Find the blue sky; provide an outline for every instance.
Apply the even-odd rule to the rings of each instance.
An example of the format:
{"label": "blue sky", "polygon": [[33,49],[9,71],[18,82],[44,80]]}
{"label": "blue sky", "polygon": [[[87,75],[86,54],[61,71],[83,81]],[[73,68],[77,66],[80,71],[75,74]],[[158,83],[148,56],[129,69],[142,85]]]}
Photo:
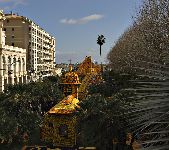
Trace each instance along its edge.
{"label": "blue sky", "polygon": [[[107,54],[113,46],[118,38],[132,23],[132,16],[135,15],[137,9],[141,3],[142,0],[0,0],[0,9],[3,9],[5,13],[9,13],[11,11],[20,15],[25,16],[32,20],[39,25],[49,33],[56,38],[56,62],[58,63],[63,62],[68,63],[68,60],[71,59],[73,63],[80,62],[87,56],[91,55],[94,61],[102,62],[106,62],[106,58]],[[99,56],[99,47],[96,42],[97,38],[100,33],[104,35],[106,39],[106,43],[102,47],[102,57]]]}

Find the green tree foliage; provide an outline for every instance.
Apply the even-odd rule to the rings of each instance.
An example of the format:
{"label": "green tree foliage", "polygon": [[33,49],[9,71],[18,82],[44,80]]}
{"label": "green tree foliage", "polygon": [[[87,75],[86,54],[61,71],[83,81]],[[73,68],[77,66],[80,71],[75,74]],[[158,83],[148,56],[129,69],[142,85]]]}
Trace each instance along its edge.
{"label": "green tree foliage", "polygon": [[126,116],[128,119],[130,128],[140,140],[144,149],[155,150],[165,150],[169,149],[169,136],[168,132],[169,128],[169,119],[168,115],[169,109],[168,103],[169,91],[168,87],[169,85],[169,49],[168,45],[169,27],[168,22],[169,24],[169,0],[144,0],[143,4],[137,14],[135,18],[132,26],[120,37],[116,44],[108,54],[108,59],[110,63],[111,69],[116,72],[129,73],[135,74],[136,78],[131,80],[133,87],[127,88],[124,90],[133,94],[126,97],[131,100],[132,104],[128,111],[126,111]]}
{"label": "green tree foliage", "polygon": [[[104,78],[103,82],[96,85],[92,85],[89,89],[89,94],[87,98],[80,103],[81,109],[82,109],[79,124],[79,138],[77,139],[81,139],[80,144],[80,145],[89,146],[95,146],[98,148],[96,149],[105,150],[112,149],[112,140],[116,138],[117,139],[122,140],[122,138],[124,138],[123,142],[120,145],[124,144],[123,148],[128,146],[125,143],[126,133],[129,132],[126,127],[127,121],[124,114],[128,109],[130,105],[130,103],[127,98],[126,100],[124,95],[127,93],[123,92],[119,92],[125,87],[128,87],[128,83],[130,78],[132,78],[132,76],[122,75],[116,74],[112,72],[108,71],[103,73],[103,78]],[[120,132],[124,132],[124,136],[120,137]]]}
{"label": "green tree foliage", "polygon": [[38,139],[39,126],[43,118],[43,114],[46,112],[53,106],[62,98],[62,94],[60,90],[58,85],[59,79],[56,77],[49,77],[41,82],[33,82],[26,84],[21,84],[11,85],[6,89],[4,93],[1,93],[0,98],[0,135],[1,139],[3,139],[8,143],[23,143],[24,141],[36,143],[36,141],[30,141],[33,139],[34,140],[34,136],[36,136],[36,140]]}
{"label": "green tree foliage", "polygon": [[117,138],[121,130],[125,130],[124,126],[125,122],[125,118],[123,118],[123,115],[125,108],[123,107],[125,102],[121,101],[116,97],[105,98],[100,95],[94,95],[90,97],[89,97],[85,100],[81,106],[83,110],[83,114],[80,121],[80,130],[79,134],[81,141],[80,140],[80,145],[89,146],[93,146],[93,145],[97,147],[97,149],[103,150],[104,149],[110,149],[112,145],[112,142],[113,138]]}
{"label": "green tree foliage", "polygon": [[97,84],[95,84],[90,86],[88,91],[89,95],[92,94],[99,93],[105,97],[110,97],[125,88],[130,87],[132,86],[130,80],[135,78],[135,74],[123,74],[117,73],[113,71],[104,71],[102,75],[103,81]]}

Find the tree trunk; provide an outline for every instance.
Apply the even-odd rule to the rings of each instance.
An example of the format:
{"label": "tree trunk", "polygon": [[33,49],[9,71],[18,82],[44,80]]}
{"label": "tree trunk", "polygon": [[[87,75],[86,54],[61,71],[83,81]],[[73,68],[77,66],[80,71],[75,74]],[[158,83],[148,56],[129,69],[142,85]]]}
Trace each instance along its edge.
{"label": "tree trunk", "polygon": [[100,46],[100,57],[101,55],[101,44]]}

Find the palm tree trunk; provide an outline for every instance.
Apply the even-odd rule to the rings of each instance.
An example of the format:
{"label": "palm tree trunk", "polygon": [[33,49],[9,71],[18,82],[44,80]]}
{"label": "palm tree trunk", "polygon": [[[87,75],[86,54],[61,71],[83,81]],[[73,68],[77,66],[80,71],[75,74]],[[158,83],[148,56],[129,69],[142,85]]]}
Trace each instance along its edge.
{"label": "palm tree trunk", "polygon": [[101,55],[101,44],[100,46],[100,57]]}

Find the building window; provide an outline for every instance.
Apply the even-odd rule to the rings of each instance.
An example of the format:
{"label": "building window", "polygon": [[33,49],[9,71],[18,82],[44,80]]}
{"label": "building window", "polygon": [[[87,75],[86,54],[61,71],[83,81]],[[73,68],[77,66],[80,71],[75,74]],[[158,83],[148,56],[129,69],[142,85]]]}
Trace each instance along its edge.
{"label": "building window", "polygon": [[6,31],[6,28],[2,29],[5,31]]}
{"label": "building window", "polygon": [[14,28],[12,28],[12,31],[14,31]]}
{"label": "building window", "polygon": [[14,35],[12,35],[12,38],[14,38]]}
{"label": "building window", "polygon": [[69,136],[68,135],[68,129],[67,125],[61,125],[59,128],[59,135],[65,137]]}
{"label": "building window", "polygon": [[12,43],[12,46],[14,46],[14,43]]}

